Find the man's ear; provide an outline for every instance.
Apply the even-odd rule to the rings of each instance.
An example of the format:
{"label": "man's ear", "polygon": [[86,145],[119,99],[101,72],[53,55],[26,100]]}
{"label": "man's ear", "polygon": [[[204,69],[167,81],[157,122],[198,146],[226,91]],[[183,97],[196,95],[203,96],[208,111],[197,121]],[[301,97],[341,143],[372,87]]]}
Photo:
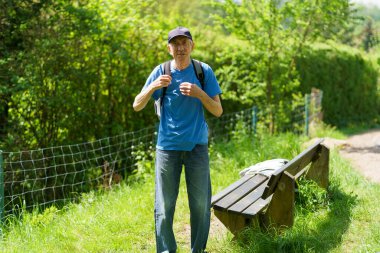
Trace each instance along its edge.
{"label": "man's ear", "polygon": [[172,56],[173,56],[172,51],[171,53],[171,48],[169,44],[167,44],[168,53]]}
{"label": "man's ear", "polygon": [[193,51],[195,47],[195,44],[192,40],[192,46],[191,51]]}

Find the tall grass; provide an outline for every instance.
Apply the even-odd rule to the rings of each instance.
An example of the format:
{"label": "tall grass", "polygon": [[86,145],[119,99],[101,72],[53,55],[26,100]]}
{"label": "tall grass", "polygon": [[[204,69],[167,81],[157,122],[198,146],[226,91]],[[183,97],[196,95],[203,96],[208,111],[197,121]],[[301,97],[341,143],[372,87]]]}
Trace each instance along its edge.
{"label": "tall grass", "polygon": [[[365,179],[354,170],[349,163],[340,157],[337,151],[333,150],[330,155],[330,185],[328,191],[328,202],[324,207],[311,211],[304,211],[298,202],[294,226],[282,233],[274,230],[267,232],[262,232],[256,228],[248,229],[236,240],[232,240],[232,237],[212,240],[210,244],[211,252],[234,252],[239,253],[250,252],[380,252],[380,186]],[[262,146],[252,154],[264,152],[264,156],[259,158],[268,158],[267,150],[281,157],[287,158],[299,151],[298,138],[294,139],[290,136],[280,136],[279,140],[273,139],[262,140]],[[278,146],[285,148],[278,150],[272,146],[274,142]],[[290,147],[286,148],[288,142]],[[342,134],[334,133],[339,136]]]}
{"label": "tall grass", "polygon": [[[80,203],[69,205],[59,210],[53,207],[41,213],[37,210],[33,213],[24,212],[22,216],[8,219],[9,224],[3,231],[0,243],[0,252],[155,252],[153,207],[154,199],[154,176],[146,175],[144,183],[129,185],[114,186],[112,191],[85,194]],[[297,204],[295,223],[293,227],[281,233],[276,231],[262,232],[255,228],[248,229],[237,239],[224,229],[217,231],[213,230],[210,236],[208,247],[209,252],[365,252],[380,252],[380,196],[380,186],[367,181],[351,168],[349,164],[333,151],[330,158],[330,185],[327,195],[328,202],[311,210],[303,208],[301,204]],[[251,138],[247,136],[237,136],[229,142],[214,144],[210,147],[212,185],[214,194],[239,178],[238,172],[248,166],[267,159],[278,158],[292,158],[301,151],[301,145],[306,139],[290,134],[277,136],[264,136],[260,138]],[[179,252],[189,252],[189,217],[185,183],[182,177],[180,192],[175,217],[175,230]]]}

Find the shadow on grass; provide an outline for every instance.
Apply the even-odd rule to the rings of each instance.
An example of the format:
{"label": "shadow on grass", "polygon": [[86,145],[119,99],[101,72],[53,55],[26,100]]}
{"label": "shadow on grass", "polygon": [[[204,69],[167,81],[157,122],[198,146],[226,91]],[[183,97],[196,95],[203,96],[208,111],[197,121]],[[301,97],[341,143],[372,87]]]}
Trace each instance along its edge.
{"label": "shadow on grass", "polygon": [[342,241],[342,237],[349,227],[353,208],[356,204],[356,196],[350,195],[345,193],[336,186],[329,187],[330,202],[326,209],[327,214],[321,218],[310,212],[305,213],[299,212],[293,227],[281,233],[277,231],[262,232],[257,228],[250,228],[243,232],[236,241],[239,252],[245,252],[249,253],[258,252],[326,252],[340,245]]}

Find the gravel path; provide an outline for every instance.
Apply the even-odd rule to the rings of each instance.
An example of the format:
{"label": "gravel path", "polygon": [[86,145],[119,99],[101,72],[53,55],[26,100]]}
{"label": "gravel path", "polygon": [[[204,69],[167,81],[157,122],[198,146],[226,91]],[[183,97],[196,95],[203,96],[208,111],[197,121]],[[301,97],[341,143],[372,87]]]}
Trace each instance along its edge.
{"label": "gravel path", "polygon": [[341,156],[348,160],[352,163],[353,167],[363,174],[366,178],[373,182],[380,183],[380,129],[372,130],[371,131],[349,137],[345,142],[342,147],[340,151]]}

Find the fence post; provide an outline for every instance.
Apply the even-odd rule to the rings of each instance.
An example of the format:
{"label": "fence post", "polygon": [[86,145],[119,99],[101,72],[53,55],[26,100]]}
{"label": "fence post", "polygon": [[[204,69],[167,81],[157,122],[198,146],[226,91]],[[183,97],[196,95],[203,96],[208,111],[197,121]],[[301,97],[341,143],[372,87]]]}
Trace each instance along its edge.
{"label": "fence post", "polygon": [[252,130],[254,135],[256,134],[257,128],[257,108],[255,105],[252,109]]}
{"label": "fence post", "polygon": [[4,182],[4,178],[3,161],[3,153],[0,149],[0,224],[2,224],[4,216]]}
{"label": "fence post", "polygon": [[310,96],[311,95],[307,94],[305,96],[305,131],[304,131],[306,136],[310,135],[309,134],[309,112],[310,100]]}

